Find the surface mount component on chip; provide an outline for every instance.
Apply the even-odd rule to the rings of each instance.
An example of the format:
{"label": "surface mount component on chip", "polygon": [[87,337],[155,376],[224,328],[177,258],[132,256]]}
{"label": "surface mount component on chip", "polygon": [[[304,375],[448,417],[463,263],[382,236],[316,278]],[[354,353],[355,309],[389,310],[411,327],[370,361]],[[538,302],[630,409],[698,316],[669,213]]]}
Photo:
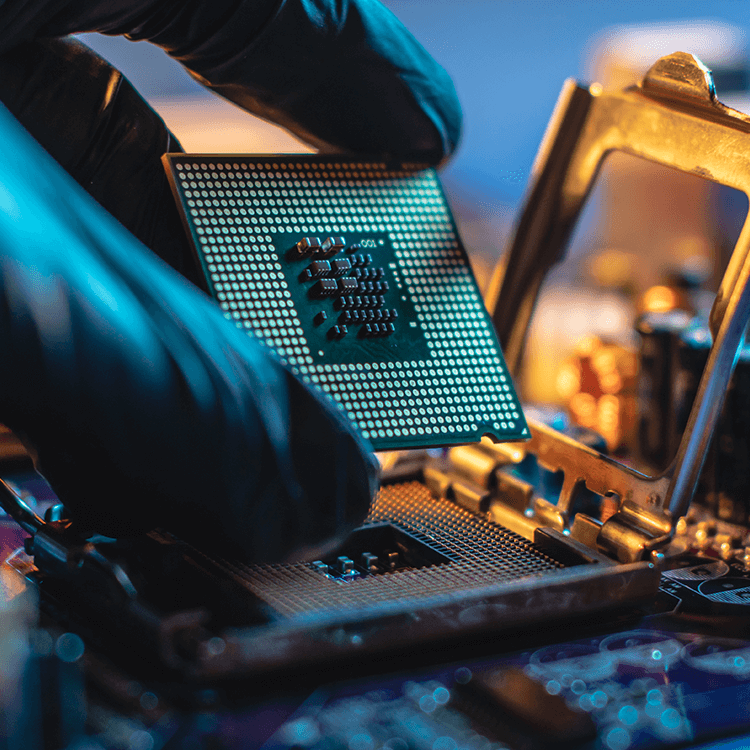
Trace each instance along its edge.
{"label": "surface mount component on chip", "polygon": [[163,158],[174,193],[211,294],[231,321],[264,340],[304,381],[317,385],[337,402],[378,450],[434,446],[475,442],[486,434],[498,440],[517,440],[530,434],[435,170],[412,164],[372,162],[309,155],[263,156],[169,154]]}

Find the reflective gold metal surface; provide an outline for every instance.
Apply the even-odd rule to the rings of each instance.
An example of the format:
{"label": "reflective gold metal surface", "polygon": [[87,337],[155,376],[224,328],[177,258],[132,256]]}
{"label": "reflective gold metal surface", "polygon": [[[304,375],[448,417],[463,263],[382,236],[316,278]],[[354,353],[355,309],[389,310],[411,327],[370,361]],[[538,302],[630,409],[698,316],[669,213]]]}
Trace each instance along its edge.
{"label": "reflective gold metal surface", "polygon": [[[541,284],[551,266],[561,259],[577,219],[604,159],[612,152],[619,151],[724,184],[750,195],[750,118],[718,102],[709,70],[693,56],[679,51],[656,62],[639,85],[620,91],[607,91],[597,84],[586,88],[569,79],[564,86],[533,167],[529,191],[511,245],[505,272],[495,274],[486,298],[511,370],[517,373],[528,327]],[[542,465],[565,470],[563,491],[554,513],[548,507],[539,508],[543,517],[554,515],[555,525],[567,524],[571,501],[582,484],[603,495],[619,495],[619,511],[606,521],[598,535],[598,545],[623,560],[648,558],[654,548],[670,540],[673,524],[688,511],[750,314],[750,220],[746,220],[715,300],[710,319],[714,342],[700,387],[674,463],[661,477],[648,478],[605,458],[539,425],[532,425],[532,440],[526,449],[537,454]],[[591,523],[578,525],[591,538]]]}

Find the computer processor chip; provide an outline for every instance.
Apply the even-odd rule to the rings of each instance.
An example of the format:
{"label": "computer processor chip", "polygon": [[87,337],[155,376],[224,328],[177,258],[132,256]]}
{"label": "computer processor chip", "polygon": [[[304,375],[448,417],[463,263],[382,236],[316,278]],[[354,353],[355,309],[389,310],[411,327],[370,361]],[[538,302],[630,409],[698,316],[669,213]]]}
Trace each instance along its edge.
{"label": "computer processor chip", "polygon": [[229,319],[264,341],[305,381],[316,385],[336,400],[378,451],[476,442],[485,434],[498,441],[528,438],[528,428],[435,170],[418,164],[390,163],[308,155],[264,156],[170,154],[163,157],[170,182],[206,280],[206,287]]}

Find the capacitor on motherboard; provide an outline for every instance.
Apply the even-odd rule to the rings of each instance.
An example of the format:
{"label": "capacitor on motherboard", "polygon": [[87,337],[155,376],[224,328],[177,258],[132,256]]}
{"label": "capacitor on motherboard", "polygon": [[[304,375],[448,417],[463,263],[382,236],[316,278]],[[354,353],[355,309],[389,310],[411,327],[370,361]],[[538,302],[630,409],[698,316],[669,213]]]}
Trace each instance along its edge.
{"label": "capacitor on motherboard", "polygon": [[713,473],[708,475],[704,468],[706,483],[706,500],[719,519],[747,525],[750,518],[750,350],[746,345],[741,351],[732,380],[728,389],[724,406],[713,442],[711,459],[713,464]]}
{"label": "capacitor on motherboard", "polygon": [[637,453],[644,462],[657,469],[663,469],[674,454],[676,447],[674,443],[673,388],[679,369],[676,352],[677,340],[680,333],[686,329],[693,317],[683,310],[671,310],[666,312],[647,312],[640,316],[636,322],[635,327],[640,336],[640,368],[638,388],[639,415],[637,433]]}
{"label": "capacitor on motherboard", "polygon": [[[638,329],[642,339],[640,426],[640,457],[653,467],[662,468],[675,455],[690,413],[710,351],[712,335],[703,320],[674,312],[668,313],[650,313],[639,320]],[[744,524],[750,519],[750,439],[747,434],[750,423],[750,347],[744,346],[741,350],[714,436],[707,453],[696,493],[696,501],[709,508],[719,519]]]}

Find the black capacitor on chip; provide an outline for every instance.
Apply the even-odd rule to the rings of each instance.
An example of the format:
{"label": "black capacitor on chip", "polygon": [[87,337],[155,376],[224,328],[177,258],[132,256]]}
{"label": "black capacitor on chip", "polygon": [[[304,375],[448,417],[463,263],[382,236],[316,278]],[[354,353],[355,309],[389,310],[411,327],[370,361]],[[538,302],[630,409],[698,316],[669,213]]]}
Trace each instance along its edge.
{"label": "black capacitor on chip", "polygon": [[339,339],[343,337],[348,334],[348,329],[346,325],[337,325],[328,330],[328,337],[332,339]]}
{"label": "black capacitor on chip", "polygon": [[336,568],[339,573],[343,574],[347,574],[353,571],[353,561],[349,558],[345,556],[339,556],[336,560]]}
{"label": "black capacitor on chip", "polygon": [[321,247],[319,238],[315,237],[305,237],[299,241],[296,246],[296,250],[299,257],[306,257],[317,254],[320,250]]}
{"label": "black capacitor on chip", "polygon": [[333,295],[337,293],[337,282],[332,279],[321,279],[314,284],[310,291],[311,296],[321,298]]}
{"label": "black capacitor on chip", "polygon": [[325,260],[316,260],[311,263],[307,270],[310,271],[311,278],[319,278],[328,274],[331,270],[331,265],[329,261]]}
{"label": "black capacitor on chip", "polygon": [[348,295],[357,291],[358,287],[358,283],[356,279],[351,277],[344,277],[335,282],[339,293],[339,294]]}
{"label": "black capacitor on chip", "polygon": [[343,275],[347,273],[351,270],[351,263],[348,259],[344,258],[340,258],[331,260],[330,264],[332,275],[336,276]]}
{"label": "black capacitor on chip", "polygon": [[342,237],[329,237],[321,244],[321,252],[324,257],[330,257],[339,253],[345,246],[345,239]]}

